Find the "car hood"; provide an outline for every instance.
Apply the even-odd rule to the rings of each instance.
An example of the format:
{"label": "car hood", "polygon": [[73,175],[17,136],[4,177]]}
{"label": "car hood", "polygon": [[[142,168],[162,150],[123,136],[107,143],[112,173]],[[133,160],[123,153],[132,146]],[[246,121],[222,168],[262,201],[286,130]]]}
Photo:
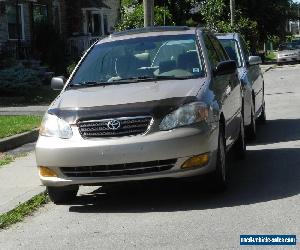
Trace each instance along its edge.
{"label": "car hood", "polygon": [[197,100],[197,94],[205,82],[202,78],[200,79],[178,80],[174,80],[151,82],[142,82],[126,84],[80,88],[68,89],[61,93],[59,97],[55,100],[49,109],[48,113],[54,114],[71,123],[75,123],[80,120],[93,119],[100,119],[127,116],[150,115],[160,117],[165,115],[183,104]]}

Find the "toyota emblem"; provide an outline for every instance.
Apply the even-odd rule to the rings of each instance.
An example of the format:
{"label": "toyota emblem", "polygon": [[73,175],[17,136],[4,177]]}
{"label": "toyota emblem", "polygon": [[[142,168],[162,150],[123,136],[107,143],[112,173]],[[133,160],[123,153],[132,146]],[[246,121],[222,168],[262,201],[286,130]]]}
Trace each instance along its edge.
{"label": "toyota emblem", "polygon": [[117,130],[119,129],[121,125],[119,121],[117,120],[111,120],[107,123],[107,127],[111,130]]}

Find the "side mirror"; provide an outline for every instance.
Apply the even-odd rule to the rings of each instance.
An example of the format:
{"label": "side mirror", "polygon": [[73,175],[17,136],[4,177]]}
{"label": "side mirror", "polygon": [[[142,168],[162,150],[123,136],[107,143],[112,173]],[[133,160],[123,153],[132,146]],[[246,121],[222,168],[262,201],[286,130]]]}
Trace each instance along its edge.
{"label": "side mirror", "polygon": [[231,61],[224,61],[219,63],[216,67],[214,71],[214,75],[217,76],[225,75],[227,74],[231,74],[235,73],[237,69],[236,62],[233,60],[229,60]]}
{"label": "side mirror", "polygon": [[61,90],[63,89],[66,82],[66,78],[63,76],[59,76],[57,77],[53,77],[51,81],[51,88],[54,90]]}
{"label": "side mirror", "polygon": [[260,56],[249,56],[248,63],[250,65],[255,65],[262,64],[262,60]]}

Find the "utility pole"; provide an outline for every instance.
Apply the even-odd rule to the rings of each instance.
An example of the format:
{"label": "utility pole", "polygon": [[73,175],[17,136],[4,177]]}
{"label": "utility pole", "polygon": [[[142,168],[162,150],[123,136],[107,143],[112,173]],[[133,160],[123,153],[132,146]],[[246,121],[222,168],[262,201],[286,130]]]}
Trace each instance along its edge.
{"label": "utility pole", "polygon": [[233,27],[235,23],[235,0],[230,0],[230,8],[231,22],[231,26]]}
{"label": "utility pole", "polygon": [[154,20],[154,0],[143,0],[144,8],[144,27],[150,27],[154,25],[153,18]]}

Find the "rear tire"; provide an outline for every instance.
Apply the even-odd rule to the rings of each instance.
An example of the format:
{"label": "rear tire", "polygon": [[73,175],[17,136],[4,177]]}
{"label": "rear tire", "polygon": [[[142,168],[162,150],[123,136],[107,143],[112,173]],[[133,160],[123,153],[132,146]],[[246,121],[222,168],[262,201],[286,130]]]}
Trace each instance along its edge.
{"label": "rear tire", "polygon": [[237,141],[236,142],[235,147],[235,151],[237,159],[244,160],[246,156],[246,147],[245,136],[244,123],[244,119],[242,118],[241,122],[241,126],[239,136]]}
{"label": "rear tire", "polygon": [[213,190],[219,192],[223,191],[227,188],[228,182],[226,158],[226,149],[224,132],[222,127],[220,126],[219,132],[218,147],[217,158],[216,169],[211,175],[211,176],[213,183]]}
{"label": "rear tire", "polygon": [[265,124],[266,122],[266,118],[265,105],[265,101],[262,106],[262,110],[260,116],[259,115],[258,120],[261,124]]}
{"label": "rear tire", "polygon": [[47,187],[47,191],[51,200],[52,201],[56,204],[65,204],[70,202],[74,200],[76,196],[79,189],[79,186],[77,185],[73,185],[75,186],[56,187]]}
{"label": "rear tire", "polygon": [[254,141],[256,138],[256,122],[255,115],[252,107],[251,110],[251,123],[247,128],[247,139],[250,141]]}

